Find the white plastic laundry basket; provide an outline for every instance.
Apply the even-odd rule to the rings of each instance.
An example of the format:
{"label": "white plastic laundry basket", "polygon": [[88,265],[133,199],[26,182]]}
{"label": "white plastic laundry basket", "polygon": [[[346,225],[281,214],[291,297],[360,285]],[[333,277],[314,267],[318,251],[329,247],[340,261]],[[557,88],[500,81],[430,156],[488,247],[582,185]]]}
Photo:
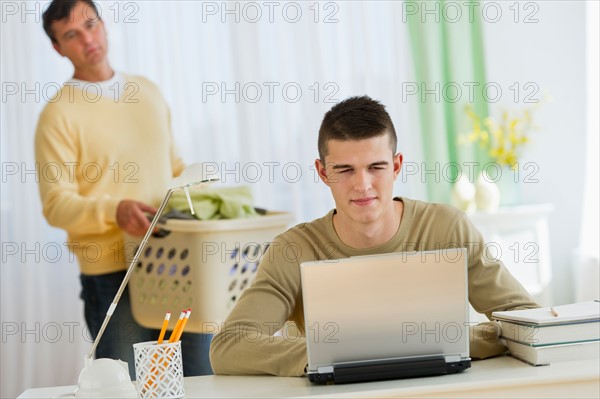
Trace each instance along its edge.
{"label": "white plastic laundry basket", "polygon": [[[184,220],[169,220],[161,226],[163,233],[150,238],[131,277],[129,285],[133,315],[142,326],[160,329],[166,312],[170,312],[176,317],[182,309],[192,308],[192,314],[186,326],[188,332],[214,333],[225,319],[240,295],[253,281],[261,258],[275,236],[284,231],[294,218],[290,213],[270,212],[265,215],[251,218],[204,221]],[[139,243],[127,238],[126,253],[132,258]]]}

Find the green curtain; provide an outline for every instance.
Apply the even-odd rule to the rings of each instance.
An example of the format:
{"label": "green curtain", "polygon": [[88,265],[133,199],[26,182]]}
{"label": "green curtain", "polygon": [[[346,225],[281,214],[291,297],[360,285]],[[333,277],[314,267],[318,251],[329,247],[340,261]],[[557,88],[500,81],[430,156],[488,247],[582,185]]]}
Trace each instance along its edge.
{"label": "green curtain", "polygon": [[[458,144],[458,136],[469,131],[470,125],[465,112],[465,106],[470,105],[477,114],[483,118],[488,116],[488,105],[484,99],[485,68],[481,22],[481,3],[472,2],[471,9],[476,11],[470,13],[464,2],[449,2],[443,1],[404,1],[404,8],[406,21],[408,25],[416,83],[418,87],[418,108],[425,162],[421,167],[421,174],[426,184],[429,201],[449,203],[452,186],[459,174],[467,174],[474,178],[489,160],[488,155],[477,146],[463,146]],[[455,11],[458,3],[462,13],[460,19]],[[471,176],[469,168],[474,171]]]}

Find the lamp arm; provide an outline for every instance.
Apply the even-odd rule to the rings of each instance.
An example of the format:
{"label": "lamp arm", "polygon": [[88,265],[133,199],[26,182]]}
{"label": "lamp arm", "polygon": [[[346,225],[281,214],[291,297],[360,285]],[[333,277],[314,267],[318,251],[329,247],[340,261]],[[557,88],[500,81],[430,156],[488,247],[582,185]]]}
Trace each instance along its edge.
{"label": "lamp arm", "polygon": [[93,357],[99,342],[108,324],[124,290],[130,278],[134,268],[137,263],[140,256],[162,213],[175,190],[176,189],[171,188],[167,192],[164,198],[152,220],[150,226],[147,231],[138,248],[133,259],[129,265],[125,276],[109,308],[96,338],[95,339],[92,347],[86,358],[92,359]]}

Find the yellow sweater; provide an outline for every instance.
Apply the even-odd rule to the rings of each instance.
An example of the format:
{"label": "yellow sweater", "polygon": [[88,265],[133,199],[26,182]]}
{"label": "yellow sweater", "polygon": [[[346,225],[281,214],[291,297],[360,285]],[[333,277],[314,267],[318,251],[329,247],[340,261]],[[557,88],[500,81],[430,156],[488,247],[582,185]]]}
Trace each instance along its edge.
{"label": "yellow sweater", "polygon": [[[304,331],[304,317],[299,264],[306,261],[333,259],[390,252],[431,250],[455,247],[466,247],[468,251],[468,286],[469,300],[475,309],[490,318],[493,311],[538,307],[532,298],[501,262],[496,262],[485,246],[481,235],[463,213],[447,205],[427,203],[403,198],[404,210],[400,226],[394,237],[385,244],[370,249],[355,249],[341,242],[333,226],[333,210],[325,216],[310,223],[301,224],[276,237],[262,258],[255,282],[242,295],[219,332],[212,339],[210,357],[213,370],[216,374],[268,374],[284,376],[302,376],[307,362],[305,338],[288,338],[272,335],[284,326],[285,321],[294,322],[300,331]],[[507,348],[498,341],[499,327],[494,321],[477,325],[472,329],[471,356],[475,358],[483,358],[503,353]],[[331,292],[335,294],[335,282],[332,282]],[[410,304],[398,304],[395,306],[410,306]]]}
{"label": "yellow sweater", "polygon": [[65,85],[46,106],[40,115],[35,138],[35,150],[43,212],[49,224],[68,231],[68,248],[77,255],[82,274],[96,275],[109,273],[125,269],[123,235],[116,222],[117,204],[124,199],[132,199],[156,206],[164,196],[171,178],[182,172],[184,165],[176,151],[171,133],[169,108],[158,88],[145,78],[126,75],[123,95],[117,100],[111,95],[99,97],[84,92],[79,88]]}

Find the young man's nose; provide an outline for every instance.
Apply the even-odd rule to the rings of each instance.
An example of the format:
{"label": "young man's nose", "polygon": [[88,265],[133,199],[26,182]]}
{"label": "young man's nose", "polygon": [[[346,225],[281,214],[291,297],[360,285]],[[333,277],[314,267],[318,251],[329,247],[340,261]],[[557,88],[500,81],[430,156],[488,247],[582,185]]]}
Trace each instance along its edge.
{"label": "young man's nose", "polygon": [[367,171],[357,171],[354,176],[353,181],[353,189],[358,192],[367,192],[371,187],[371,177]]}

